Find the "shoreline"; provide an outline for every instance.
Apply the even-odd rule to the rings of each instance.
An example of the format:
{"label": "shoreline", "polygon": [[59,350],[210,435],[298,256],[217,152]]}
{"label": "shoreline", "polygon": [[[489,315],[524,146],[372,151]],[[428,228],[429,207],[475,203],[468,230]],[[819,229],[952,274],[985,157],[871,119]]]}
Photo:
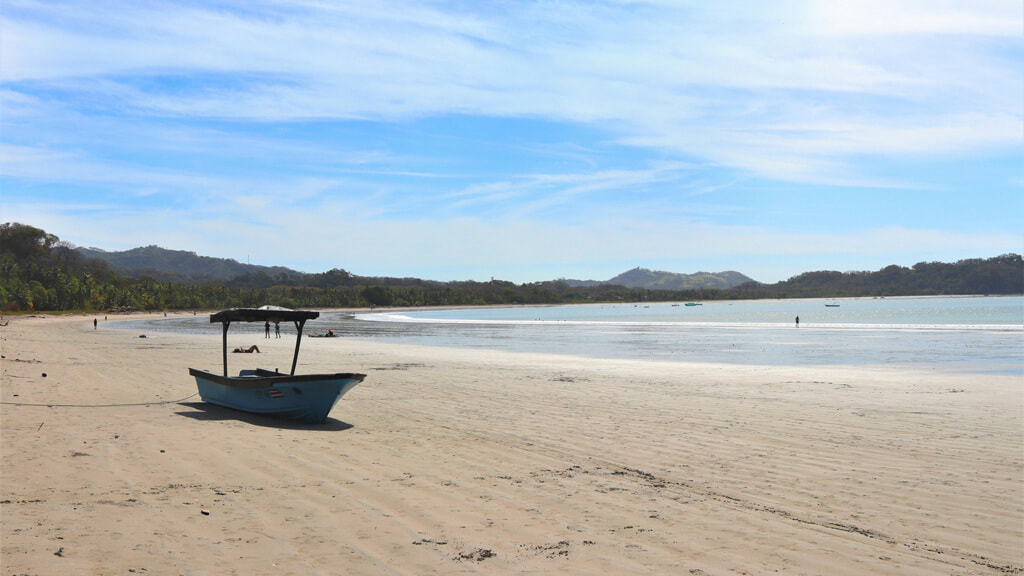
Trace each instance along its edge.
{"label": "shoreline", "polygon": [[[200,402],[186,368],[220,366],[220,335],[154,334],[144,340],[125,330],[92,327],[91,315],[59,318],[19,318],[0,330],[3,369],[0,391],[2,554],[8,573],[291,574],[329,573],[502,574],[705,574],[786,572],[844,574],[998,574],[1024,570],[1024,477],[1022,462],[1024,387],[1021,375],[949,374],[884,366],[757,366],[579,358],[348,340],[303,342],[299,371],[355,370],[368,376],[338,404],[324,426],[303,426],[234,412]],[[232,368],[289,362],[295,338],[257,340],[265,353],[229,357]]]}
{"label": "shoreline", "polygon": [[[628,306],[616,311],[563,310],[550,312],[521,312],[522,308],[494,307],[500,311],[493,314],[483,311],[446,315],[423,310],[408,312],[392,310],[377,311],[376,317],[347,309],[323,311],[322,317],[307,326],[312,333],[330,328],[342,339],[376,342],[396,342],[456,349],[490,349],[509,354],[537,352],[560,354],[579,359],[639,359],[686,363],[705,362],[745,365],[798,366],[902,366],[938,372],[1019,374],[1023,367],[1019,354],[1019,338],[1024,325],[1002,324],[920,324],[920,318],[909,318],[906,324],[857,323],[855,310],[850,310],[849,320],[814,321],[811,314],[804,315],[798,332],[793,332],[793,324],[770,321],[738,322],[730,318],[745,316],[746,310],[723,317],[734,309],[714,308],[709,316],[653,310],[636,312]],[[116,319],[134,323],[129,330],[199,333],[215,331],[201,317],[198,322],[185,315],[172,315],[165,326],[159,316]],[[1019,300],[1003,301],[998,305],[1004,310]],[[242,327],[238,332],[256,332],[252,327]],[[647,312],[666,314],[664,321]]]}
{"label": "shoreline", "polygon": [[[925,295],[861,296],[848,296],[830,297],[826,296],[779,298],[729,299],[702,299],[680,300],[574,302],[562,303],[454,305],[400,306],[349,307],[333,308],[306,307],[305,309],[323,312],[360,313],[382,311],[450,310],[475,309],[506,308],[556,307],[565,306],[595,306],[641,304],[666,304],[690,302],[742,302],[781,301],[792,302],[826,300],[889,300],[912,299],[962,299],[1024,297],[1024,294],[963,294],[941,295]],[[220,310],[188,309],[190,310],[168,309],[169,310],[120,312],[50,311],[24,311],[4,312],[3,316],[18,318],[45,318],[71,316],[149,316],[156,317],[164,314],[189,315],[196,313],[200,315],[213,313]]]}

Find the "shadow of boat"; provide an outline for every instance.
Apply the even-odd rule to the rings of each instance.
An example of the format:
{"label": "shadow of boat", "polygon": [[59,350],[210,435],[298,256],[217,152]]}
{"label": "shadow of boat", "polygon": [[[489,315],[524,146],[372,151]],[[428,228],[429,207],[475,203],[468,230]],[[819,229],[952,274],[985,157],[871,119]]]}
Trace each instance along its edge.
{"label": "shadow of boat", "polygon": [[183,402],[178,405],[194,409],[196,411],[180,411],[175,414],[199,421],[227,421],[231,420],[244,422],[252,425],[273,428],[293,430],[309,430],[342,431],[354,428],[352,424],[329,417],[321,424],[310,424],[299,421],[251,413],[204,402]]}

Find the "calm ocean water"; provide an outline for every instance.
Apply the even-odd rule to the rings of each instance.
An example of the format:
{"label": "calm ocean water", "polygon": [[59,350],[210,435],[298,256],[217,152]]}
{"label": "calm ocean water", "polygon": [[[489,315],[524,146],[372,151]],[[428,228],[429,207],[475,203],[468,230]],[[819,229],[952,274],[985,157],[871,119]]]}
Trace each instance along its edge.
{"label": "calm ocean water", "polygon": [[[330,328],[343,337],[425,345],[578,355],[590,357],[780,365],[852,364],[861,365],[912,365],[944,370],[1014,373],[1024,373],[1024,297],[931,297],[923,298],[768,300],[701,303],[698,307],[675,303],[585,305],[370,312],[358,314],[326,312],[306,325],[306,332],[323,332]],[[220,325],[211,325],[207,316],[124,322],[123,328],[185,332],[220,333]],[[262,336],[262,325],[232,325],[232,333],[249,332]],[[295,327],[281,325],[286,334],[292,334]]]}

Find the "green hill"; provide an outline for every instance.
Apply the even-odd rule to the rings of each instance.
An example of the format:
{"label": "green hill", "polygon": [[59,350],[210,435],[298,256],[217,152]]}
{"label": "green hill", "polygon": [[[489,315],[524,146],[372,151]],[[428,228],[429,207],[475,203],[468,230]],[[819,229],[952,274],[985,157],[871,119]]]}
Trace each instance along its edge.
{"label": "green hill", "polygon": [[1024,294],[1024,262],[1020,254],[1006,254],[992,258],[961,260],[953,263],[921,262],[909,267],[891,265],[877,271],[821,271],[804,273],[773,285],[761,284],[735,272],[679,274],[635,268],[606,282],[561,280],[520,284],[500,280],[439,282],[408,278],[361,277],[337,268],[322,273],[304,274],[287,268],[244,265],[232,260],[197,256],[191,252],[167,250],[151,246],[118,253],[79,249],[40,229],[19,223],[0,223],[0,309],[6,312],[84,310],[187,310],[258,306],[270,304],[292,308],[349,308],[371,306],[442,306],[662,301],[731,299],[991,294]]}
{"label": "green hill", "polygon": [[110,252],[94,248],[75,248],[81,257],[95,259],[105,262],[118,272],[124,275],[136,278],[146,276],[159,280],[192,283],[204,281],[225,281],[240,275],[265,275],[275,278],[299,278],[307,275],[285,267],[275,266],[271,267],[239,263],[235,260],[202,256],[190,251],[171,250],[151,245],[123,251]]}

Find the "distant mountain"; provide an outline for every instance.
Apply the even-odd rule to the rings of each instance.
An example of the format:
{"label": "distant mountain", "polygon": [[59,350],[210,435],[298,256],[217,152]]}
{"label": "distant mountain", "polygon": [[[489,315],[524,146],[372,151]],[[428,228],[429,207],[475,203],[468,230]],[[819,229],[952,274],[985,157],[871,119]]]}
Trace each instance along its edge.
{"label": "distant mountain", "polygon": [[194,252],[166,249],[153,245],[124,251],[110,252],[95,248],[75,248],[82,257],[104,261],[119,273],[132,277],[149,276],[159,280],[191,283],[205,281],[225,281],[240,275],[266,275],[272,277],[303,277],[307,274],[279,266],[270,267],[240,263],[232,259],[227,259],[199,256]]}
{"label": "distant mountain", "polygon": [[604,284],[625,286],[631,288],[638,288],[662,290],[725,289],[734,287],[754,280],[736,271],[728,271],[715,273],[699,272],[691,274],[654,271],[638,267],[618,275],[606,281],[580,280],[562,280],[570,286],[579,287],[588,287]]}
{"label": "distant mountain", "polygon": [[[81,257],[99,260],[107,263],[118,273],[135,278],[146,276],[159,280],[190,283],[213,281],[235,287],[260,288],[276,285],[347,285],[358,284],[405,285],[428,282],[414,279],[367,278],[351,275],[343,271],[335,270],[321,274],[308,274],[284,267],[243,264],[235,260],[202,256],[190,251],[172,250],[151,245],[123,251],[107,251],[96,248],[75,248]],[[715,273],[700,272],[689,274],[654,271],[637,267],[605,281],[585,280],[559,280],[572,287],[588,287],[611,285],[660,290],[725,289],[753,281],[739,272],[730,271]]]}
{"label": "distant mountain", "polygon": [[[761,284],[735,272],[678,274],[636,268],[604,282],[559,280],[518,285],[505,281],[434,282],[411,278],[360,277],[338,268],[310,275],[282,267],[242,265],[235,260],[201,257],[191,252],[167,250],[153,246],[120,252],[78,248],[41,229],[18,223],[0,223],[0,312],[121,309],[168,310],[216,309],[220,307],[269,304],[294,308],[352,308],[370,306],[424,306],[548,304],[732,299],[872,297],[939,295],[1024,295],[1024,260],[1019,253],[1004,254],[993,258],[961,260],[954,263],[920,262],[910,267],[891,265],[877,271],[809,271],[776,284]],[[144,277],[139,281],[125,276]],[[148,282],[147,276],[161,281]]]}

